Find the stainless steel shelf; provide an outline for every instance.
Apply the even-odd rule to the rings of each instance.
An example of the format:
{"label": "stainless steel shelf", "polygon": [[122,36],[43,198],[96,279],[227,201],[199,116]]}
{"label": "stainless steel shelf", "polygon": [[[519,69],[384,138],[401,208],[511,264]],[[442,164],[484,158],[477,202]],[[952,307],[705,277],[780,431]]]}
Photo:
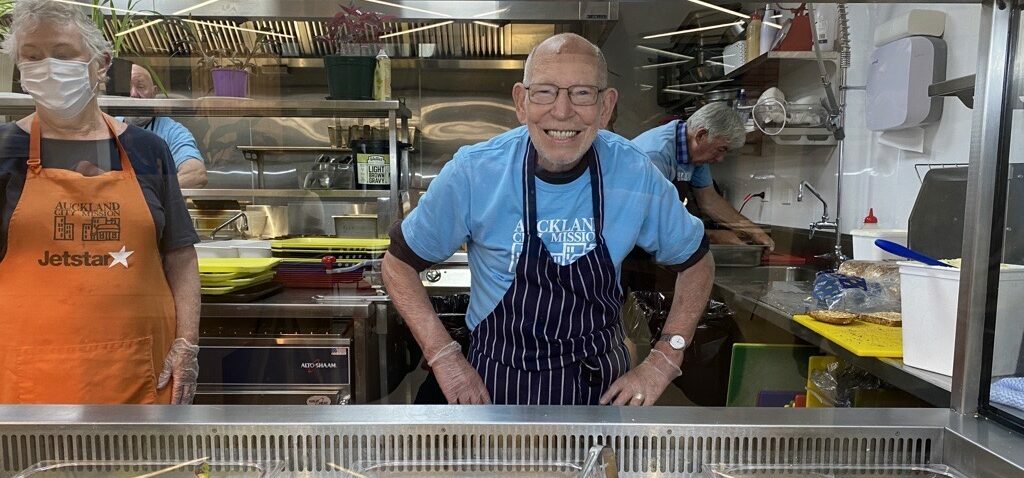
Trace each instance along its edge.
{"label": "stainless steel shelf", "polygon": [[388,190],[316,190],[294,189],[182,189],[182,195],[187,198],[237,198],[241,197],[264,198],[318,198],[375,200],[379,198],[388,198],[390,193]]}
{"label": "stainless steel shelf", "polygon": [[957,96],[966,107],[973,109],[974,95],[974,90],[976,75],[969,75],[967,76],[951,79],[930,85],[928,89],[929,96]]}
{"label": "stainless steel shelf", "polygon": [[351,148],[343,148],[328,146],[261,146],[241,145],[236,147],[239,151],[269,152],[350,152]]}
{"label": "stainless steel shelf", "polygon": [[[218,97],[207,97],[196,99],[140,99],[124,97],[103,96],[98,99],[101,109],[109,114],[117,116],[195,116],[218,117],[317,117],[360,118],[387,118],[393,111],[399,119],[411,117],[411,111],[400,101],[315,100],[278,100]],[[0,96],[0,114],[17,115],[26,115],[35,111],[35,104],[29,95],[3,92]]]}

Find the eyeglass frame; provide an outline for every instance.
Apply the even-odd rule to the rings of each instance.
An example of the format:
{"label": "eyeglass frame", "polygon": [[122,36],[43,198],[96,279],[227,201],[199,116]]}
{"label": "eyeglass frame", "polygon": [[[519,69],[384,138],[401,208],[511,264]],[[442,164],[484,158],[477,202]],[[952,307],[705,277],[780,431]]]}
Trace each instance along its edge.
{"label": "eyeglass frame", "polygon": [[[565,90],[570,103],[575,106],[582,106],[584,107],[597,105],[599,101],[601,93],[606,91],[610,88],[608,87],[601,88],[594,85],[572,85],[568,87],[559,87],[555,84],[541,83],[536,83],[528,86],[523,84],[523,88],[527,91],[527,99],[532,103],[545,106],[554,104],[557,100],[562,90]],[[535,86],[543,86],[551,86],[557,90],[553,100],[549,103],[541,103],[534,101],[530,92],[531,88]],[[594,102],[590,104],[578,104],[573,101],[573,97],[569,90],[578,87],[592,88],[596,90],[596,93]]]}

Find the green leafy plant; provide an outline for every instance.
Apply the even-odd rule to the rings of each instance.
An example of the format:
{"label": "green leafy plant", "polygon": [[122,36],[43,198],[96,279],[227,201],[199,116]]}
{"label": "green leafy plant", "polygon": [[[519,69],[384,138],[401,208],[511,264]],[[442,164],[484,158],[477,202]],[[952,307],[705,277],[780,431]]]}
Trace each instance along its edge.
{"label": "green leafy plant", "polygon": [[127,36],[118,34],[133,27],[141,12],[135,13],[126,13],[116,10],[111,10],[98,7],[107,7],[123,9],[136,12],[136,8],[143,0],[130,0],[123,6],[116,6],[113,0],[92,0],[91,18],[100,31],[105,31],[106,19],[109,15],[112,36],[111,41],[114,57],[123,54],[134,54],[127,40]]}
{"label": "green leafy plant", "polygon": [[247,44],[241,45],[237,48],[213,48],[203,37],[193,23],[167,17],[164,23],[180,27],[186,34],[184,39],[178,42],[177,48],[185,46],[193,53],[199,56],[198,65],[200,69],[209,70],[217,68],[229,68],[247,71],[254,74],[258,72],[259,68],[254,58],[272,55],[270,48],[275,42],[267,36],[259,34],[251,45]]}
{"label": "green leafy plant", "polygon": [[5,18],[14,8],[15,0],[0,0],[0,18],[4,18],[0,21],[0,38],[5,38],[10,31],[9,18]]}

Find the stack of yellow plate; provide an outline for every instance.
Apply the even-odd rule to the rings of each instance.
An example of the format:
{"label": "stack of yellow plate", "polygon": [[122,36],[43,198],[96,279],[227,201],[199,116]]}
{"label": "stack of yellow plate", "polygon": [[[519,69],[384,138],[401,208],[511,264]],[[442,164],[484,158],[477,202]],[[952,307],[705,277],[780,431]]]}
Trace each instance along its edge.
{"label": "stack of yellow plate", "polygon": [[200,258],[199,263],[199,270],[203,295],[221,295],[230,293],[268,282],[274,279],[275,273],[274,267],[282,260],[275,258]]}

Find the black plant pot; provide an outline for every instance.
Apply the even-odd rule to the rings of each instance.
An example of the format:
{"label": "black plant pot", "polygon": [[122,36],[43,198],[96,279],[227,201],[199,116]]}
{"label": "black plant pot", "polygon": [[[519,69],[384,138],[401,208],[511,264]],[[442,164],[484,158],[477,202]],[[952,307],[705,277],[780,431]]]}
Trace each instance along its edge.
{"label": "black plant pot", "polygon": [[118,96],[130,96],[131,84],[131,74],[133,62],[116,57],[112,59],[112,64],[107,73],[108,79],[106,86],[106,94]]}

